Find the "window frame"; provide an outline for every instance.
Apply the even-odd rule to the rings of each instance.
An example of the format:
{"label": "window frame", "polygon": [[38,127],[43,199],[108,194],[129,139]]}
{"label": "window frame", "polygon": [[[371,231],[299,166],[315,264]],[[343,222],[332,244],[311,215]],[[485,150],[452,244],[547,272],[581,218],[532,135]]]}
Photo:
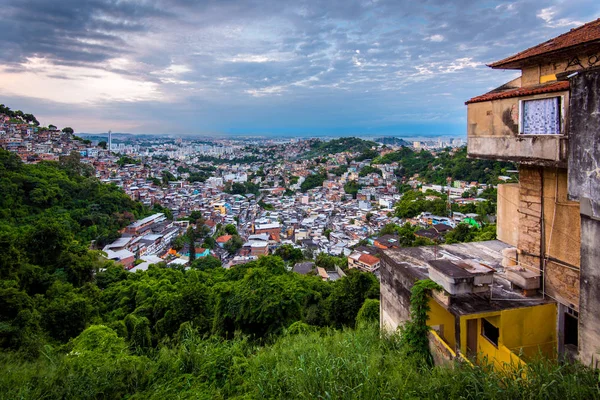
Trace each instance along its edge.
{"label": "window frame", "polygon": [[[491,343],[491,344],[497,348],[498,348],[499,344],[500,334],[500,328],[491,323],[490,321],[485,318],[481,318],[481,336]],[[485,325],[486,323],[498,331],[498,335],[496,341],[489,337],[485,334]]]}
{"label": "window frame", "polygon": [[[548,137],[565,136],[565,95],[559,95],[557,96],[548,96],[527,98],[518,100],[518,128],[519,136],[544,137]],[[524,103],[528,101],[544,100],[557,98],[559,102],[559,132],[557,133],[544,134],[538,133],[523,133],[524,125]]]}

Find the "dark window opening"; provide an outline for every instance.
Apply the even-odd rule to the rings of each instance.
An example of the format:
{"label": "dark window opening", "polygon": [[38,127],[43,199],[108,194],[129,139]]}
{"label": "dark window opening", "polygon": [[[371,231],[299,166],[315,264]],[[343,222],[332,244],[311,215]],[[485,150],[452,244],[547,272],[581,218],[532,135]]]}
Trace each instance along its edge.
{"label": "dark window opening", "polygon": [[499,332],[499,328],[496,327],[487,320],[484,318],[482,318],[482,335],[497,347],[498,346]]}
{"label": "dark window opening", "polygon": [[564,345],[571,345],[578,346],[578,318],[568,313],[564,313]]}

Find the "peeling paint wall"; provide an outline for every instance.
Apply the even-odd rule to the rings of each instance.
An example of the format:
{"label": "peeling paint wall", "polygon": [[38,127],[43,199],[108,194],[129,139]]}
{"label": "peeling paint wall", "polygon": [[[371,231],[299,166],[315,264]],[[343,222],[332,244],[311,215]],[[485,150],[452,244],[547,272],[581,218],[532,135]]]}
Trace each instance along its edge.
{"label": "peeling paint wall", "polygon": [[[519,135],[519,100],[539,99],[562,96],[564,100],[564,115],[568,115],[569,91],[560,92],[495,100],[486,102],[470,103],[467,107],[467,121],[468,153],[470,157],[513,161],[535,165],[558,166],[566,166],[567,152],[566,148],[567,138],[563,135]],[[569,131],[566,123],[562,129],[565,134]]]}
{"label": "peeling paint wall", "polygon": [[596,363],[600,356],[600,69],[581,72],[571,79],[571,91],[570,146],[568,180],[568,195],[570,199],[580,201],[581,226],[580,231],[581,238],[580,261],[581,270],[580,283],[579,326],[579,358],[585,364]]}
{"label": "peeling paint wall", "polygon": [[404,322],[410,320],[410,289],[418,278],[412,275],[407,268],[395,268],[393,262],[384,254],[382,257],[380,269],[381,282],[380,289],[380,301],[381,313],[380,324],[382,329],[389,331],[394,331]]}
{"label": "peeling paint wall", "polygon": [[497,238],[502,241],[512,246],[516,247],[518,243],[519,225],[519,221],[520,219],[518,211],[519,203],[519,184],[513,183],[508,184],[500,184],[497,188]]}

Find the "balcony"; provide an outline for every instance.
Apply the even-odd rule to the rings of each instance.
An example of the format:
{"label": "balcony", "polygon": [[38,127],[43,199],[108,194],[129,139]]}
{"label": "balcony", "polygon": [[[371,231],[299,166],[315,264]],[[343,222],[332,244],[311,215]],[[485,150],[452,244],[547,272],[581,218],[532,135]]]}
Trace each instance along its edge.
{"label": "balcony", "polygon": [[503,161],[510,161],[532,165],[566,167],[568,150],[568,125],[565,118],[568,114],[569,90],[569,83],[565,81],[554,82],[522,88],[519,81],[507,84],[486,94],[473,98],[467,102],[468,138],[468,155],[473,158],[489,159]]}

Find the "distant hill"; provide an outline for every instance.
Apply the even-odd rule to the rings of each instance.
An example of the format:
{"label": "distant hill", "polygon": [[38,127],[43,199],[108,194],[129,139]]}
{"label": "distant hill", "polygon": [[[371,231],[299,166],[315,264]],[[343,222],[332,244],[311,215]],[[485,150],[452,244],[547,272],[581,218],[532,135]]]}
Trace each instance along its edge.
{"label": "distant hill", "polygon": [[412,144],[408,142],[403,139],[395,137],[381,137],[375,139],[374,138],[375,142],[380,143],[385,145],[402,146],[408,146]]}
{"label": "distant hill", "polygon": [[377,143],[354,137],[342,137],[344,138],[334,139],[329,141],[315,140],[311,145],[311,149],[303,155],[303,158],[312,158],[331,154],[335,154],[343,152],[361,153],[372,148],[373,146],[377,146]]}

